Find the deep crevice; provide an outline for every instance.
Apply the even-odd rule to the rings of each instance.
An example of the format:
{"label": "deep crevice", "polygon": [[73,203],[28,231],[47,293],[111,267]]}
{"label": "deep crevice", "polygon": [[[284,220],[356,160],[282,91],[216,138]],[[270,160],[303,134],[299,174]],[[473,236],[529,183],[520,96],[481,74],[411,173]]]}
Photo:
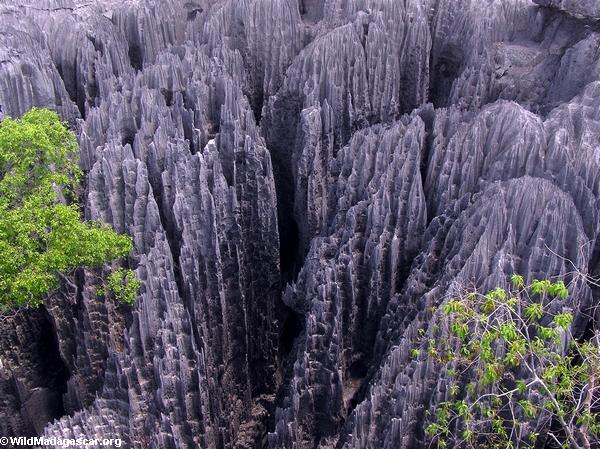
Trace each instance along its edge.
{"label": "deep crevice", "polygon": [[39,361],[44,373],[45,387],[55,394],[56,399],[53,403],[53,407],[48,410],[53,419],[58,419],[66,414],[63,400],[63,395],[67,390],[67,383],[70,377],[70,373],[61,356],[55,330],[48,312],[44,310],[40,324],[39,340],[37,346]]}
{"label": "deep crevice", "polygon": [[304,255],[300,255],[300,230],[295,215],[295,184],[292,163],[296,134],[296,123],[297,117],[301,110],[301,106],[295,98],[283,97],[277,100],[271,113],[266,116],[261,124],[265,137],[272,161],[277,200],[278,229],[280,241],[280,256],[281,278],[283,286],[295,279],[301,267]]}
{"label": "deep crevice", "polygon": [[262,113],[264,102],[264,92],[262,88],[258,88],[255,97],[252,102],[252,108],[257,126],[259,126],[262,118]]}
{"label": "deep crevice", "polygon": [[138,45],[133,44],[129,46],[128,55],[131,66],[137,71],[141,70],[143,66],[143,61],[141,49]]}
{"label": "deep crevice", "polygon": [[[277,359],[278,367],[278,382],[275,397],[265,422],[267,433],[274,433],[276,424],[274,409],[277,404],[281,404],[287,395],[289,386],[293,375],[293,367],[296,360],[296,353],[295,348],[304,331],[304,320],[303,316],[295,311],[281,300],[277,303],[277,320],[280,324]],[[267,440],[264,440],[262,448],[268,447]]]}
{"label": "deep crevice", "polygon": [[463,51],[456,46],[448,45],[442,50],[440,55],[435,58],[433,51],[430,63],[432,69],[430,75],[430,89],[429,94],[430,100],[436,108],[445,107],[448,102],[452,87],[458,75],[463,62],[464,56]]}
{"label": "deep crevice", "polygon": [[303,330],[302,316],[290,308],[284,305],[284,312],[286,316],[284,317],[280,335],[280,342],[279,346],[284,357],[290,354],[296,340]]}
{"label": "deep crevice", "polygon": [[299,12],[303,20],[313,23],[315,23],[322,19],[324,14],[323,9],[323,0],[300,0],[298,3]]}
{"label": "deep crevice", "polygon": [[77,83],[75,68],[68,68],[65,72],[65,67],[61,64],[55,62],[55,66],[65,88],[70,100],[74,103],[83,119],[85,119],[85,98],[81,96],[80,89]]}
{"label": "deep crevice", "polygon": [[160,91],[164,98],[167,107],[173,107],[174,93],[173,91],[169,89],[161,88]]}
{"label": "deep crevice", "polygon": [[347,418],[359,404],[363,401],[366,394],[367,386],[369,383],[368,379],[369,371],[369,366],[368,361],[359,359],[351,363],[346,372],[346,379],[344,387],[344,394],[349,396],[347,399],[348,403],[345,412],[346,418],[344,418],[340,424],[340,429],[343,428]]}
{"label": "deep crevice", "polygon": [[300,230],[294,214],[294,208],[295,200],[293,176],[288,162],[277,156],[278,150],[271,152],[273,162],[274,178],[276,187],[277,201],[278,228],[280,247],[280,261],[282,286],[294,281],[300,269]]}
{"label": "deep crevice", "polygon": [[122,130],[122,133],[121,146],[124,147],[129,144],[133,150],[136,132],[132,130],[126,128]]}
{"label": "deep crevice", "polygon": [[287,283],[294,280],[299,270],[298,264],[299,248],[300,241],[299,230],[297,223],[293,216],[292,212],[287,208],[279,208],[279,220],[280,249],[281,267],[282,282]]}
{"label": "deep crevice", "polygon": [[[433,151],[433,148],[435,137],[434,133],[436,114],[434,109],[426,106],[419,111],[419,115],[424,122],[425,130],[425,138],[421,155],[420,166],[421,184],[426,197],[427,211],[427,225],[429,225],[433,219],[434,214],[432,213],[433,201],[427,197],[427,172],[430,165],[430,157]],[[404,283],[405,277],[402,277]],[[410,266],[406,268],[410,270]],[[408,273],[405,273],[407,278]]]}
{"label": "deep crevice", "polygon": [[361,360],[357,360],[350,365],[348,369],[348,374],[349,378],[354,380],[361,379],[365,378],[367,374],[368,370],[368,365]]}

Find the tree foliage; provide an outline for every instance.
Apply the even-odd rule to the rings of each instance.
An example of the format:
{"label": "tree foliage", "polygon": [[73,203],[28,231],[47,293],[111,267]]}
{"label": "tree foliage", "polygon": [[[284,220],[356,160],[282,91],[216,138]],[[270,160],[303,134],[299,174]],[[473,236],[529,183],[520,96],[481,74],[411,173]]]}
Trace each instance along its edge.
{"label": "tree foliage", "polygon": [[521,276],[513,275],[510,289],[497,288],[485,294],[471,293],[459,298],[449,300],[442,308],[448,319],[450,336],[441,349],[429,352],[428,356],[455,365],[450,373],[454,380],[448,387],[448,399],[438,406],[426,430],[433,444],[439,448],[453,447],[478,448],[534,448],[541,435],[552,447],[586,449],[600,446],[600,345],[597,333],[588,341],[575,338],[571,328],[573,317],[571,311],[550,312],[557,308],[552,304],[568,297],[569,291],[562,281],[553,283],[547,280],[536,280],[527,286]]}
{"label": "tree foliage", "polygon": [[82,174],[78,166],[78,147],[74,136],[60,120],[55,112],[42,109],[33,109],[17,120],[6,118],[0,123],[0,308],[5,310],[23,306],[38,306],[49,291],[57,287],[60,273],[66,273],[78,267],[93,267],[127,255],[133,249],[130,237],[118,234],[108,226],[99,222],[85,222],[75,198]]}

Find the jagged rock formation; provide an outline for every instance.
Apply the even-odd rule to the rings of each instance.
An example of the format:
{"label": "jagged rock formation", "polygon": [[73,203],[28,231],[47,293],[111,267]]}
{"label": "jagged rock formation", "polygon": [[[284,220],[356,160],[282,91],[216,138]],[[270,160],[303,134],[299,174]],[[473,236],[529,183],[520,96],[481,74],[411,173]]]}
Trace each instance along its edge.
{"label": "jagged rock formation", "polygon": [[58,111],[66,119],[73,119],[76,115],[76,110],[68,95],[64,84],[56,67],[51,59],[44,35],[36,24],[28,18],[16,18],[17,8],[3,7],[2,14],[2,24],[0,61],[1,79],[0,100],[4,113],[20,115],[35,106],[46,106]]}
{"label": "jagged rock formation", "polygon": [[371,361],[372,349],[378,325],[390,298],[403,281],[409,264],[418,251],[426,220],[426,206],[419,169],[425,134],[423,121],[417,116],[405,125],[399,121],[388,129],[378,125],[357,133],[330,163],[330,172],[340,173],[331,184],[330,197],[323,200],[331,205],[331,210],[325,210],[326,236],[314,239],[296,284],[288,288],[284,297],[285,303],[306,317],[306,327],[296,346],[295,375],[289,390],[297,397],[276,414],[276,431],[270,441],[272,447],[289,447],[295,442],[301,442],[310,448],[313,436],[331,435],[351,408]]}
{"label": "jagged rock formation", "polygon": [[557,8],[577,17],[596,20],[600,19],[600,5],[593,0],[533,0],[538,4]]}
{"label": "jagged rock formation", "polygon": [[[377,352],[384,355],[363,402],[358,405],[343,433],[343,448],[390,447],[418,447],[426,444],[422,425],[426,410],[433,411],[432,405],[448,399],[448,370],[454,366],[439,366],[424,354],[416,360],[410,355],[410,349],[422,346],[421,340],[440,339],[439,331],[448,332],[447,318],[435,311],[448,296],[460,293],[472,283],[489,288],[506,284],[506,272],[526,272],[533,278],[540,275],[564,275],[572,271],[568,258],[582,271],[586,271],[590,251],[580,217],[570,197],[547,181],[526,177],[494,183],[477,195],[467,194],[445,213],[435,218],[426,231],[426,248],[415,261],[412,272],[402,292],[391,301],[379,332]],[[588,286],[579,285],[573,290],[582,311],[592,303]],[[549,232],[560,223],[561,232]],[[556,304],[557,308],[573,304]]]}
{"label": "jagged rock formation", "polygon": [[[2,113],[17,116],[34,106],[55,108],[77,133],[86,180],[81,196],[85,217],[108,223],[133,237],[136,249],[127,261],[143,282],[135,307],[123,306],[96,294],[107,267],[77,271],[37,310],[4,317],[5,331],[0,336],[0,435],[119,437],[131,448],[281,449],[427,448],[425,414],[446,398],[447,367],[409,354],[425,337],[436,339],[447,325],[436,309],[453,293],[469,284],[484,289],[505,283],[507,275],[517,271],[528,278],[599,272],[600,160],[600,75],[598,7],[591,1],[511,0],[126,0],[22,0],[0,3],[0,102]],[[561,307],[575,309],[577,331],[585,331],[595,292],[579,281]]]}

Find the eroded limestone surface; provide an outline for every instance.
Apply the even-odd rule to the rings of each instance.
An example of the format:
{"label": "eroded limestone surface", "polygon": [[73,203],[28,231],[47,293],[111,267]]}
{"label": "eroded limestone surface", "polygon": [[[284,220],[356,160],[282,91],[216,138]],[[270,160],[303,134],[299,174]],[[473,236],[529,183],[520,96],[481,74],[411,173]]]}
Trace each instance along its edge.
{"label": "eroded limestone surface", "polygon": [[[81,197],[87,219],[100,219],[133,236],[135,249],[128,261],[143,282],[137,302],[132,308],[98,298],[99,277],[110,267],[76,271],[40,310],[6,318],[0,338],[0,434],[75,437],[121,437],[130,448],[282,449],[425,448],[424,415],[445,399],[448,367],[409,354],[423,335],[443,339],[444,317],[435,311],[451,294],[469,284],[484,288],[502,285],[513,271],[532,279],[580,271],[597,274],[600,201],[600,107],[599,8],[596,1],[512,0],[43,0],[20,0],[0,3],[0,102],[2,113],[17,117],[33,106],[54,108],[77,132],[86,182]],[[581,282],[559,307],[576,311],[576,330],[584,330],[593,293]]]}

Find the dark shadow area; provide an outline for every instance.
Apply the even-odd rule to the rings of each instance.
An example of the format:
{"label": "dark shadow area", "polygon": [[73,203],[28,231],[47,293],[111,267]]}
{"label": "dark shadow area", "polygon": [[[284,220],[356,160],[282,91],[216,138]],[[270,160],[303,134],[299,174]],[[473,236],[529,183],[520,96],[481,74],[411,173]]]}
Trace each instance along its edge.
{"label": "dark shadow area", "polygon": [[289,209],[282,206],[278,211],[279,219],[280,249],[282,281],[286,283],[294,280],[298,272],[297,263],[300,239],[298,226]]}
{"label": "dark shadow area", "polygon": [[44,313],[44,319],[40,324],[40,331],[37,349],[40,364],[44,373],[45,387],[55,393],[56,400],[52,404],[48,414],[55,419],[59,418],[65,415],[65,409],[63,401],[63,395],[67,390],[67,385],[70,375],[69,371],[62,359],[53,326],[47,313]]}
{"label": "dark shadow area", "polygon": [[458,47],[451,45],[447,45],[441,52],[439,56],[433,56],[431,63],[432,68],[430,82],[430,100],[434,105],[437,108],[446,106],[450,95],[453,84],[459,73],[464,57],[463,51]]}
{"label": "dark shadow area", "polygon": [[252,108],[257,126],[259,126],[262,118],[262,113],[264,102],[264,93],[262,87],[257,87],[256,93],[254,96],[252,103]]}
{"label": "dark shadow area", "polygon": [[138,45],[132,44],[129,48],[128,55],[131,66],[137,71],[141,70],[143,66],[143,61],[141,49]]}
{"label": "dark shadow area", "polygon": [[[88,98],[86,98],[86,102],[88,103],[89,107],[94,107],[99,96],[99,87],[98,82],[96,76],[96,71],[94,66],[94,71],[92,72],[92,76],[90,81],[87,87],[88,94]],[[83,107],[83,111],[81,113],[84,120],[86,115],[85,107]]]}
{"label": "dark shadow area", "polygon": [[323,8],[324,0],[299,0],[299,12],[303,19],[309,22],[315,23],[323,18]]}
{"label": "dark shadow area", "polygon": [[352,379],[361,379],[365,378],[368,372],[368,366],[362,360],[358,360],[353,362],[348,369],[348,376]]}
{"label": "dark shadow area", "polygon": [[174,105],[173,104],[174,92],[173,91],[169,89],[161,88],[160,91],[163,96],[165,99],[166,106],[170,107]]}
{"label": "dark shadow area", "polygon": [[[421,180],[424,190],[426,190],[427,184],[426,185],[428,168],[430,164],[430,158],[434,143],[435,136],[434,131],[436,114],[434,109],[431,105],[427,105],[419,109],[419,115],[424,122],[426,133],[425,142],[422,154],[420,165]],[[411,261],[408,267],[398,267],[399,269],[398,283],[396,286],[396,291],[399,291],[401,287],[400,282],[403,284],[409,273],[403,270],[410,270]],[[428,207],[427,220],[427,225],[429,225],[434,218],[433,207],[433,201],[426,197],[426,203]],[[424,191],[425,195],[427,196],[428,191]]]}
{"label": "dark shadow area", "polygon": [[62,80],[70,99],[77,107],[82,118],[85,119],[85,95],[83,87],[78,86],[76,71],[75,67],[69,66],[66,67],[56,62],[56,67],[60,77]]}
{"label": "dark shadow area", "polygon": [[124,148],[128,143],[130,145],[132,149],[133,149],[135,137],[136,132],[129,129],[122,129],[122,135],[121,144]]}
{"label": "dark shadow area", "polygon": [[283,97],[276,100],[273,110],[265,115],[261,123],[273,165],[273,174],[275,183],[277,198],[278,228],[280,243],[280,256],[281,278],[283,286],[294,280],[302,264],[300,252],[300,229],[295,217],[295,183],[292,168],[293,149],[295,144],[296,135],[297,117],[301,110],[301,106],[295,98]]}
{"label": "dark shadow area", "polygon": [[284,355],[288,355],[292,351],[295,340],[301,333],[303,329],[302,316],[286,306],[284,306],[285,317],[282,325],[280,337],[280,347]]}
{"label": "dark shadow area", "polygon": [[346,403],[344,419],[341,423],[342,427],[345,420],[352,412],[364,399],[367,391],[367,387],[370,381],[368,360],[359,359],[352,362],[346,371],[346,378],[344,384],[344,395]]}
{"label": "dark shadow area", "polygon": [[[296,360],[296,353],[294,350],[294,346],[304,330],[304,317],[286,305],[281,299],[277,305],[277,319],[280,324],[279,330],[278,359],[278,370],[281,380],[278,384],[276,394],[276,398],[273,404],[280,404],[286,397],[290,383],[293,377],[293,367]],[[274,410],[271,410],[265,422],[267,433],[274,432],[276,423]]]}

